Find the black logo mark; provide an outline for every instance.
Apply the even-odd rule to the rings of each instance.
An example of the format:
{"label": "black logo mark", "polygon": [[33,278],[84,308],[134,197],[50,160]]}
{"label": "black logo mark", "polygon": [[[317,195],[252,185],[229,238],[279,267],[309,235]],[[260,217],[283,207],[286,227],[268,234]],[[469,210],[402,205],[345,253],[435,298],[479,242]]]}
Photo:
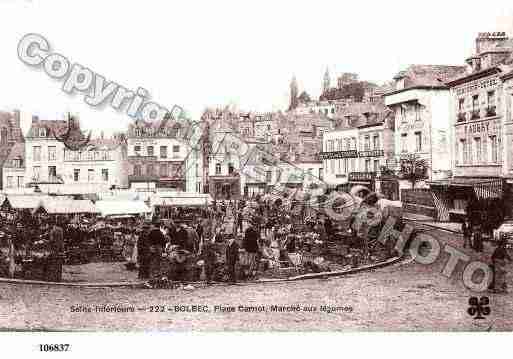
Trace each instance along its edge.
{"label": "black logo mark", "polygon": [[489,298],[485,296],[479,299],[479,301],[477,297],[470,297],[469,300],[469,307],[467,311],[469,315],[474,316],[474,319],[485,319],[484,316],[488,316],[491,312],[491,310],[489,304]]}

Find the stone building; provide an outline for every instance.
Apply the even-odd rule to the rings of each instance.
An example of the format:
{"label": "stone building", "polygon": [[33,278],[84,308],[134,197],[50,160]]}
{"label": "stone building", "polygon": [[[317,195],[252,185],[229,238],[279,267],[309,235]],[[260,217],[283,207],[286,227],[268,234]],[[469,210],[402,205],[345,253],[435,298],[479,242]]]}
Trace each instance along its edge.
{"label": "stone building", "polygon": [[[42,120],[33,115],[29,130],[26,136],[24,155],[25,165],[24,186],[45,186],[49,185],[58,192],[60,188],[72,194],[74,186],[79,193],[84,188],[96,188],[96,191],[104,190],[115,187],[122,188],[127,187],[126,162],[127,158],[125,137],[121,136],[107,139],[102,138],[90,139],[84,146],[77,150],[67,147],[63,141],[58,139],[63,134],[70,128],[70,120]],[[77,118],[74,117],[75,129],[80,132],[80,126]],[[12,156],[12,161],[17,161],[17,158]],[[19,157],[23,153],[20,148]]]}
{"label": "stone building", "polygon": [[344,184],[362,184],[367,185],[375,189],[379,188],[379,178],[382,167],[386,167],[394,156],[394,124],[392,112],[382,105],[373,105],[360,103],[349,107],[336,120],[335,129],[325,134],[323,138],[323,151],[321,155],[323,160],[324,180],[328,185],[334,186]]}
{"label": "stone building", "polygon": [[[430,65],[412,65],[394,77],[395,87],[392,91],[385,94],[385,104],[394,112],[395,142],[395,169],[397,170],[402,157],[407,154],[415,154],[428,163],[428,180],[438,180],[450,177],[451,164],[450,160],[451,156],[450,135],[450,115],[448,110],[450,102],[450,91],[444,81],[464,73],[466,68],[462,66]],[[405,180],[400,183],[406,187],[411,186]]]}
{"label": "stone building", "polygon": [[128,183],[131,188],[142,191],[154,191],[162,189],[197,192],[201,191],[201,150],[198,144],[200,128],[189,122],[179,122],[171,119],[149,122],[139,119],[129,125],[127,138],[128,146],[128,161],[129,165]]}
{"label": "stone building", "polygon": [[449,109],[452,141],[452,169],[454,177],[448,181],[431,184],[440,202],[439,215],[441,220],[447,220],[454,216],[465,215],[470,198],[480,199],[491,198],[506,198],[505,205],[511,215],[512,189],[509,180],[513,174],[511,124],[511,72],[513,68],[513,39],[508,38],[505,33],[480,33],[475,42],[475,53],[466,60],[468,72],[446,82],[450,90],[451,100]]}

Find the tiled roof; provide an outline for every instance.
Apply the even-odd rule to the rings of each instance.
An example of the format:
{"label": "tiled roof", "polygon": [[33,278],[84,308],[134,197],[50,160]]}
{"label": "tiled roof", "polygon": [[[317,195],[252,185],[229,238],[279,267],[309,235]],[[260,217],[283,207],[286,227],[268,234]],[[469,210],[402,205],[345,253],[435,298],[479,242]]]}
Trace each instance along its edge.
{"label": "tiled roof", "polygon": [[38,120],[32,122],[31,126],[27,134],[27,137],[39,137],[40,132],[39,130],[43,128],[46,129],[45,137],[49,138],[54,136],[62,133],[66,131],[68,126],[68,122],[64,120]]}
{"label": "tiled roof", "polygon": [[444,87],[447,80],[463,74],[466,72],[466,66],[432,65],[410,65],[407,69],[398,73],[393,79],[405,79],[404,89],[420,86],[439,87]]}
{"label": "tiled roof", "polygon": [[392,111],[382,104],[364,103],[355,103],[348,106],[338,113],[336,119],[334,120],[335,124],[335,129],[340,130],[338,129],[356,128],[366,126],[376,125],[384,123],[388,116],[392,115]]}

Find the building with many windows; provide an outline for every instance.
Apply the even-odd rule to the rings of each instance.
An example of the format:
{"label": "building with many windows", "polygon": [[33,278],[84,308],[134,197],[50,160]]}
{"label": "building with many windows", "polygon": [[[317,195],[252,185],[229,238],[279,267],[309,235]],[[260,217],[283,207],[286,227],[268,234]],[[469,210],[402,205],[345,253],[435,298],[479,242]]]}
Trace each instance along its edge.
{"label": "building with many windows", "polygon": [[394,124],[392,112],[382,105],[376,104],[366,104],[360,103],[348,107],[340,117],[336,119],[335,130],[325,134],[323,138],[323,151],[321,155],[323,162],[324,180],[328,185],[357,184],[363,184],[375,189],[379,184],[379,178],[382,168],[387,166],[394,157]]}
{"label": "building with many windows", "polygon": [[471,197],[477,200],[506,198],[505,205],[511,215],[512,190],[507,181],[513,174],[511,124],[511,87],[508,87],[509,76],[513,68],[513,40],[508,38],[505,33],[479,33],[475,43],[475,53],[467,59],[467,73],[447,81],[447,85],[450,89],[450,103],[449,110],[453,156],[451,161],[453,177],[446,181],[431,182],[432,191],[439,206],[438,211],[440,220],[448,220],[455,216],[465,215]]}
{"label": "building with many windows", "polygon": [[[69,121],[75,121],[76,127],[80,132],[79,119],[59,120],[40,120],[37,116],[33,116],[31,125],[27,134],[24,149],[24,158],[21,149],[11,156],[13,161],[18,161],[18,155],[24,162],[24,186],[42,186],[49,185],[58,192],[59,187],[66,188],[67,193],[74,187],[80,192],[80,188],[94,188],[98,191],[115,187],[124,189],[127,185],[126,162],[127,158],[126,147],[126,140],[123,135],[107,139],[102,138],[89,140],[84,146],[77,150],[69,149],[59,138],[71,126]],[[11,166],[10,171],[15,171]]]}
{"label": "building with many windows", "polygon": [[428,176],[429,180],[437,180],[450,177],[451,164],[450,160],[451,156],[450,135],[450,115],[448,110],[450,103],[450,91],[444,81],[465,73],[465,67],[461,66],[429,65],[412,65],[395,76],[395,89],[385,94],[385,104],[394,112],[395,142],[395,160],[397,169],[403,154],[415,154],[426,161],[429,167]]}
{"label": "building with many windows", "polygon": [[148,122],[141,120],[137,120],[129,125],[127,138],[128,146],[128,182],[130,187],[142,191],[152,191],[160,189],[169,189],[181,191],[201,191],[201,175],[199,165],[200,157],[200,151],[194,136],[196,129],[193,124],[166,119],[161,122]]}

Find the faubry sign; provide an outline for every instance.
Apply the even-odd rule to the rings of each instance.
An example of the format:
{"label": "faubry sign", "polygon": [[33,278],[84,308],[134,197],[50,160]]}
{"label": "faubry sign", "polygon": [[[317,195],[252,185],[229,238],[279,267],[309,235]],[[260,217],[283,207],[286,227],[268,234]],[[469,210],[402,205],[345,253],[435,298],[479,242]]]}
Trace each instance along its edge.
{"label": "faubry sign", "polygon": [[496,127],[496,123],[493,121],[487,121],[489,122],[484,122],[466,125],[465,126],[465,133],[471,133],[469,134],[480,133],[486,133],[495,131]]}

